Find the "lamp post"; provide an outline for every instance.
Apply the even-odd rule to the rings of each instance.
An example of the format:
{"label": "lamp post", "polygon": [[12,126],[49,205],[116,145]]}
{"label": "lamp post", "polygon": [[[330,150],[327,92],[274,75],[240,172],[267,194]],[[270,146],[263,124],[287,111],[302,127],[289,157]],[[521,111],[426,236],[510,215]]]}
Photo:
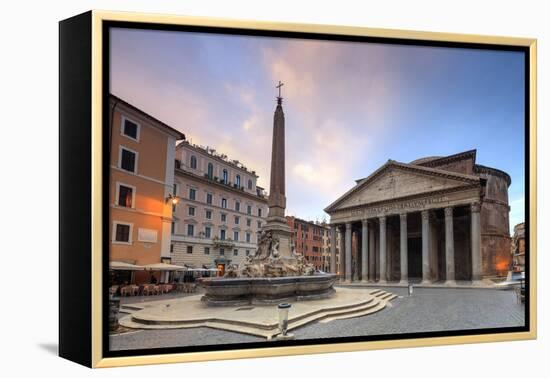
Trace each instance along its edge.
{"label": "lamp post", "polygon": [[176,195],[172,194],[169,194],[166,200],[167,203],[171,203],[173,205],[177,205],[180,201],[180,197]]}
{"label": "lamp post", "polygon": [[288,316],[289,310],[291,306],[289,303],[279,303],[277,309],[278,307],[279,323],[279,329],[280,333],[277,335],[277,339],[282,340],[286,340],[295,338],[293,334],[287,332],[288,330]]}

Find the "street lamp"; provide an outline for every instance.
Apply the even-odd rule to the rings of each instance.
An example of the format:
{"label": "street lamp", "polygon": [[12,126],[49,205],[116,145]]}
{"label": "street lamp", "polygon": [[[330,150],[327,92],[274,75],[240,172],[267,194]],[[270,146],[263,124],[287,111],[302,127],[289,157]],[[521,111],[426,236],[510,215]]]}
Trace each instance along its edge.
{"label": "street lamp", "polygon": [[169,195],[166,199],[167,204],[168,202],[172,204],[173,205],[177,205],[179,203],[180,199],[180,197],[176,195],[172,194],[169,194]]}

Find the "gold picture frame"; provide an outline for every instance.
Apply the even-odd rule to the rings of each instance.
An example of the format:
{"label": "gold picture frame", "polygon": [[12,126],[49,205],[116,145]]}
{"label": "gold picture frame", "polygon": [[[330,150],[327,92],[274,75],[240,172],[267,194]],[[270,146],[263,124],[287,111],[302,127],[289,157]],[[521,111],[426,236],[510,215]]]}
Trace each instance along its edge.
{"label": "gold picture frame", "polygon": [[[60,243],[60,313],[60,355],[64,357],[91,367],[107,367],[276,356],[444,345],[535,339],[537,335],[537,278],[536,273],[537,247],[536,243],[537,227],[537,150],[536,115],[537,111],[536,68],[537,39],[385,29],[361,27],[266,22],[166,15],[103,11],[95,10],[60,23],[60,80],[61,92],[70,87],[72,79],[66,75],[64,59],[72,58],[79,48],[85,48],[89,54],[80,58],[85,62],[89,57],[90,76],[83,91],[90,90],[89,103],[79,104],[90,112],[81,119],[90,120],[88,134],[81,137],[88,142],[91,155],[84,160],[91,164],[87,181],[82,182],[83,186],[89,185],[89,228],[72,223],[61,209],[62,239],[71,232],[76,236],[87,233],[91,244],[89,254],[78,262],[68,255],[71,241]],[[115,357],[105,357],[103,352],[104,336],[104,260],[106,252],[104,246],[104,211],[102,204],[105,188],[103,168],[103,143],[102,126],[105,102],[104,93],[103,68],[105,64],[104,49],[104,26],[106,22],[123,22],[144,24],[179,25],[251,30],[295,32],[325,35],[389,38],[411,41],[464,43],[469,44],[515,46],[523,47],[528,50],[529,94],[529,170],[528,174],[529,202],[529,223],[528,296],[529,331],[522,332],[481,334],[453,336],[289,346],[270,346],[252,349],[241,349]],[[66,158],[63,141],[76,137],[68,134],[66,123],[72,118],[64,115],[72,101],[80,100],[79,96],[64,96],[62,92],[60,104],[61,185],[65,185],[63,165]],[[89,311],[89,316],[68,328],[67,317],[83,317],[72,308],[74,292],[69,286],[82,289],[86,293],[82,299],[87,307],[83,311]],[[65,191],[66,197],[59,203],[63,210],[71,200],[77,200],[77,195]],[[68,273],[69,270],[85,270],[90,272],[80,278]],[[88,346],[77,353],[70,351],[80,340]],[[84,33],[83,42],[76,40],[77,31]],[[86,277],[91,278],[88,284],[75,282]],[[75,335],[76,330],[81,330],[81,334]]]}

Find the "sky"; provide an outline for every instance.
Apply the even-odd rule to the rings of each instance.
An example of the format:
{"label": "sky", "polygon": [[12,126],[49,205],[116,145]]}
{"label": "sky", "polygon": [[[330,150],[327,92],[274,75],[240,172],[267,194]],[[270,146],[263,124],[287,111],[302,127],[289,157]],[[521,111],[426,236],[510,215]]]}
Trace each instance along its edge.
{"label": "sky", "polygon": [[272,130],[277,91],[275,85],[281,80],[286,134],[286,180],[287,214],[310,220],[329,219],[323,209],[352,187],[357,179],[366,177],[389,159],[406,162],[427,156],[443,156],[477,148],[476,163],[506,171],[512,178],[509,194],[511,227],[524,220],[524,61],[522,53],[498,51],[262,37],[238,36],[170,31],[114,29],[111,35],[111,92],[160,120],[183,132],[192,143],[211,147],[243,163],[259,174],[258,185],[268,189]]}

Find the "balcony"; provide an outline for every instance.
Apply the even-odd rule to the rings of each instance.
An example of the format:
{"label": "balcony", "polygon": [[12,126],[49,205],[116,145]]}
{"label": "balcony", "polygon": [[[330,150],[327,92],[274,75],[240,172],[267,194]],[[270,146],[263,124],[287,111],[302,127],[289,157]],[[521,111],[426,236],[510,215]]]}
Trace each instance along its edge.
{"label": "balcony", "polygon": [[226,248],[230,249],[234,248],[235,244],[231,238],[223,239],[217,238],[219,237],[214,237],[212,240],[214,248],[217,249],[222,248]]}

